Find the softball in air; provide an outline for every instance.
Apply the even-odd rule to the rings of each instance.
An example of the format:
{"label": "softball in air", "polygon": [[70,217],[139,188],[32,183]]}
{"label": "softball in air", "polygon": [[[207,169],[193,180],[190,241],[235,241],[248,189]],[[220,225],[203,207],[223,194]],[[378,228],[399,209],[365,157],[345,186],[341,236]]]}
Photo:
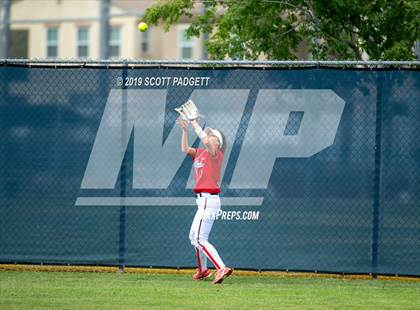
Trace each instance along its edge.
{"label": "softball in air", "polygon": [[137,27],[141,32],[145,32],[148,28],[148,27],[147,23],[143,22],[140,22]]}

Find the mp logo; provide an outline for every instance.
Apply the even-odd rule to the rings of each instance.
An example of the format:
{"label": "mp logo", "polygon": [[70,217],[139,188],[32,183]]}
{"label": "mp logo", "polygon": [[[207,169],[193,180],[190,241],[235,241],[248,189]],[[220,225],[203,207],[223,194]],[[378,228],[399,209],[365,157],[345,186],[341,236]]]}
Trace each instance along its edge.
{"label": "mp logo", "polygon": [[[307,158],[333,145],[345,103],[333,90],[313,89],[260,89],[246,128],[241,128],[240,124],[249,95],[250,89],[203,89],[193,91],[190,97],[199,108],[201,114],[205,115],[207,124],[212,127],[222,129],[228,141],[233,142],[239,130],[243,131],[244,138],[228,189],[263,189],[267,188],[276,158]],[[131,136],[133,136],[133,164],[132,183],[133,189],[167,189],[186,156],[180,150],[180,131],[174,127],[162,143],[165,116],[167,89],[111,89],[81,185],[81,190],[114,189]],[[77,197],[75,205],[117,205],[121,206],[128,205],[191,205],[196,203],[191,197],[90,197]],[[223,205],[261,205],[264,197],[222,197]],[[286,132],[286,127],[293,112],[302,115],[298,128],[293,134]],[[231,142],[225,152],[225,158],[222,170],[223,176],[232,150]],[[192,170],[186,188],[193,188]],[[188,136],[196,138],[191,129]]]}

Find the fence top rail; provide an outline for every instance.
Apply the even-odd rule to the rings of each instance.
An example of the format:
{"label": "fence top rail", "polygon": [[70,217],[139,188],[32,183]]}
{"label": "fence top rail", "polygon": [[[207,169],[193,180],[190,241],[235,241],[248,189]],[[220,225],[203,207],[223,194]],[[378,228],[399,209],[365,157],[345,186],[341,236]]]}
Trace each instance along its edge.
{"label": "fence top rail", "polygon": [[420,61],[345,61],[314,61],[303,60],[295,61],[283,60],[279,61],[275,60],[254,61],[242,60],[151,60],[129,59],[114,59],[110,60],[92,59],[47,59],[35,58],[33,59],[0,59],[0,65],[51,65],[55,66],[74,65],[78,66],[91,65],[120,66],[150,65],[155,66],[177,65],[180,66],[232,66],[236,67],[245,66],[282,67],[295,67],[318,66],[358,67],[420,67]]}

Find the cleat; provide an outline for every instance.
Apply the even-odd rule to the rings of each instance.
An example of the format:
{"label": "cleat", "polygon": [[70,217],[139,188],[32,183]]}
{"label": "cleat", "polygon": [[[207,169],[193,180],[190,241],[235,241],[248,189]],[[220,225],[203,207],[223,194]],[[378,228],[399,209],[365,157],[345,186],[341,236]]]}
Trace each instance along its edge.
{"label": "cleat", "polygon": [[197,281],[202,280],[208,278],[212,276],[212,272],[208,269],[207,269],[203,271],[202,272],[198,271],[192,276],[193,280]]}
{"label": "cleat", "polygon": [[221,284],[224,280],[227,277],[231,275],[233,271],[231,268],[227,267],[223,268],[222,268],[217,271],[215,279],[213,282],[213,284]]}

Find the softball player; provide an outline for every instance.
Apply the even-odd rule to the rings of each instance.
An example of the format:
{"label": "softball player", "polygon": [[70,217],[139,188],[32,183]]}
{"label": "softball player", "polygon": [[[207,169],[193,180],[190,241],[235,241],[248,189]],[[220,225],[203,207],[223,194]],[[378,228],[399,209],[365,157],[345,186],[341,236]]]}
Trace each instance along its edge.
{"label": "softball player", "polygon": [[220,175],[226,144],[223,134],[219,130],[208,128],[202,129],[196,120],[191,120],[190,122],[205,148],[191,148],[188,144],[187,129],[189,122],[178,118],[177,123],[182,129],[182,133],[181,150],[192,157],[194,161],[194,178],[195,182],[194,191],[197,196],[196,202],[198,207],[191,227],[189,236],[191,243],[195,248],[195,252],[197,257],[198,269],[197,273],[193,275],[193,280],[200,280],[211,277],[212,273],[207,267],[207,258],[211,261],[216,268],[217,272],[213,284],[221,284],[225,278],[231,275],[233,270],[225,265],[214,246],[207,241],[215,218],[221,206],[219,194],[221,192],[219,184],[220,180]]}

